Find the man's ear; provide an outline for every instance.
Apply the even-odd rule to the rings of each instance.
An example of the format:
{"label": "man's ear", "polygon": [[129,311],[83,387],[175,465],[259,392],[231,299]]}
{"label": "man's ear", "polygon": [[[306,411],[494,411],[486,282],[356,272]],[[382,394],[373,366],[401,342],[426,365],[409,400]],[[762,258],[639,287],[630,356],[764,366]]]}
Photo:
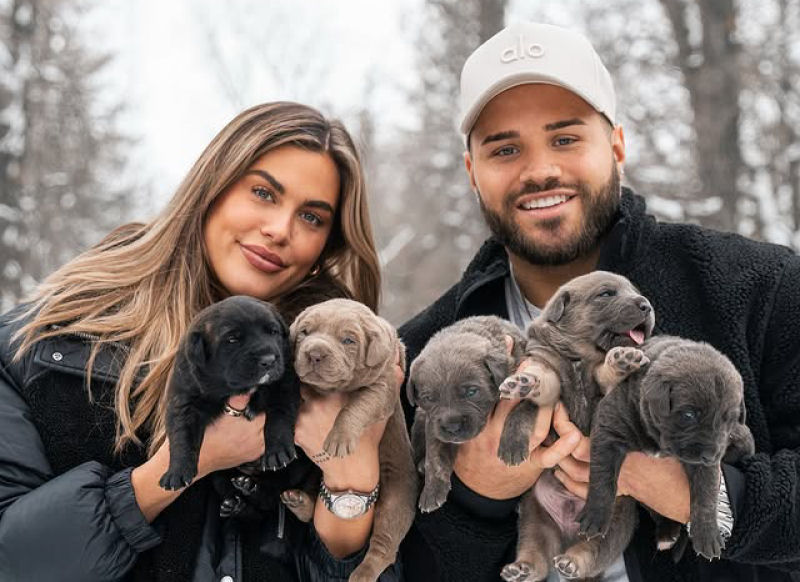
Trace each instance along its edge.
{"label": "man's ear", "polygon": [[195,330],[190,333],[187,339],[187,350],[188,356],[191,362],[197,365],[203,365],[208,359],[210,348],[207,344],[204,332]]}
{"label": "man's ear", "polygon": [[463,153],[465,168],[469,178],[470,186],[475,195],[479,196],[478,192],[478,188],[475,180],[473,168],[473,163],[470,151],[468,150]]}
{"label": "man's ear", "polygon": [[612,129],[611,138],[612,153],[620,175],[624,175],[624,165],[626,157],[625,150],[625,142],[623,129],[621,125],[617,125]]}
{"label": "man's ear", "polygon": [[570,301],[570,295],[568,291],[562,291],[554,298],[551,301],[545,308],[545,314],[548,321],[555,323],[559,321],[563,316]]}

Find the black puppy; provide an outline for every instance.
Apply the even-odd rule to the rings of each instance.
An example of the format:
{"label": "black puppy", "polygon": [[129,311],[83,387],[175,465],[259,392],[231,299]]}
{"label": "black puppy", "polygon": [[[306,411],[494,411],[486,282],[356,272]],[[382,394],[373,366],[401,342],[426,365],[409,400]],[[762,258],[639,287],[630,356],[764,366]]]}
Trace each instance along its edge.
{"label": "black puppy", "polygon": [[168,407],[166,417],[166,431],[169,439],[170,461],[169,469],[159,481],[164,489],[175,490],[187,486],[197,474],[197,461],[206,427],[226,411],[227,399],[233,395],[252,394],[243,414],[248,420],[265,411],[269,420],[265,425],[266,452],[261,461],[262,469],[277,469],[285,466],[297,456],[294,441],[294,426],[300,402],[299,383],[292,367],[287,325],[272,305],[251,297],[233,296],[207,307],[196,316],[180,344],[168,388]]}
{"label": "black puppy", "polygon": [[650,360],[650,365],[636,372],[598,403],[591,432],[590,482],[587,502],[579,518],[581,531],[590,536],[606,533],[615,499],[619,470],[626,454],[631,451],[641,451],[655,455],[676,457],[685,469],[690,485],[690,536],[695,551],[709,559],[719,557],[723,543],[717,524],[717,510],[721,459],[733,463],[755,451],[752,435],[746,426],[742,379],[730,360],[708,344],[667,336],[659,336],[645,343],[642,350]]}

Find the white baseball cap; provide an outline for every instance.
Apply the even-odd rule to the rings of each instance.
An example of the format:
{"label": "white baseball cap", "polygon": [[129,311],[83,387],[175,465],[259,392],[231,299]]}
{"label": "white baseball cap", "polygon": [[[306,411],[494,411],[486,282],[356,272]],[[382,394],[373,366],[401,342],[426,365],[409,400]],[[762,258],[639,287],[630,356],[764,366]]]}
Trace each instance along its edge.
{"label": "white baseball cap", "polygon": [[507,27],[489,39],[474,51],[466,61],[461,72],[460,113],[460,131],[466,138],[485,105],[494,97],[510,88],[527,83],[542,83],[560,86],[579,96],[615,125],[615,94],[611,77],[600,58],[587,38],[578,32],[556,26],[537,23],[516,23]]}

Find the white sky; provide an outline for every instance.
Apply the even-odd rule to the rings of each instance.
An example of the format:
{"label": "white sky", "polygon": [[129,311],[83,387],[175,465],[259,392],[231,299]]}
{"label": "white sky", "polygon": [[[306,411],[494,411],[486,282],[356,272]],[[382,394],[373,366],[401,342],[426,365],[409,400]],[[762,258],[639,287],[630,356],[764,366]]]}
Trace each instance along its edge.
{"label": "white sky", "polygon": [[[229,0],[223,3],[206,0],[104,0],[95,4],[84,24],[91,42],[117,56],[104,73],[110,99],[127,104],[121,128],[139,140],[131,163],[138,182],[151,182],[156,207],[164,203],[207,143],[241,109],[260,102],[281,99],[300,100],[342,117],[346,120],[365,99],[382,106],[381,131],[402,124],[409,111],[405,100],[409,84],[414,83],[413,21],[420,11],[421,0],[383,1],[368,0],[312,1],[271,0],[264,2]],[[298,78],[274,79],[269,70],[279,70],[283,63],[263,63],[251,50],[242,55],[243,47],[263,46],[269,54],[279,54],[302,71]],[[240,98],[234,100],[221,82],[220,67],[213,61],[213,46],[219,47]],[[371,78],[375,88],[369,98],[364,95],[366,79]]]}

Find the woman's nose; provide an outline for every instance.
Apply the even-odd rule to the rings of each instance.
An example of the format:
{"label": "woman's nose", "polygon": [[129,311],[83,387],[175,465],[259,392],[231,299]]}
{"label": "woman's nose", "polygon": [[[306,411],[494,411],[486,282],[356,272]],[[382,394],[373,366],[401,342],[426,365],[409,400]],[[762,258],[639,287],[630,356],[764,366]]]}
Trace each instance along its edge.
{"label": "woman's nose", "polygon": [[292,222],[292,217],[288,212],[284,212],[280,210],[271,210],[268,216],[265,216],[260,229],[262,235],[271,239],[276,244],[285,244],[290,238]]}

